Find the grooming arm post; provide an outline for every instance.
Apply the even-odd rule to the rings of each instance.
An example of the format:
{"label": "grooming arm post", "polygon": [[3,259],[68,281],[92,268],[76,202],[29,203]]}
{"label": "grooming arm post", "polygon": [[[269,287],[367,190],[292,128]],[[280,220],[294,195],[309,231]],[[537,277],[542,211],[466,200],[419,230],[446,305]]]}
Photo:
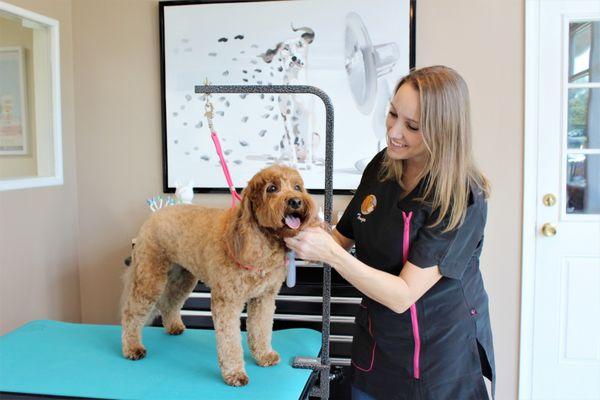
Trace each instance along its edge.
{"label": "grooming arm post", "polygon": [[[306,85],[206,85],[195,85],[195,93],[203,93],[207,94],[214,93],[276,93],[313,94],[320,98],[325,107],[326,115],[326,139],[325,162],[325,191],[324,218],[327,223],[331,224],[332,218],[333,194],[333,138],[334,116],[332,103],[328,95],[317,87]],[[331,266],[323,263],[322,325],[322,346],[319,358],[295,357],[293,366],[297,368],[308,368],[320,372],[320,386],[318,390],[311,391],[311,395],[325,399],[329,397],[330,360],[329,356],[330,322],[331,276]]]}

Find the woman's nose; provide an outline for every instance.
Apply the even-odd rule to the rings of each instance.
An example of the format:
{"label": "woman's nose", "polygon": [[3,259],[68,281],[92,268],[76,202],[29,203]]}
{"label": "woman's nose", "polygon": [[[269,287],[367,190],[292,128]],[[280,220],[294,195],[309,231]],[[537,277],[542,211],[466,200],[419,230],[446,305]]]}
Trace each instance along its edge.
{"label": "woman's nose", "polygon": [[398,121],[394,121],[391,126],[389,124],[388,127],[388,136],[398,139],[404,138],[403,137],[403,133],[402,125]]}

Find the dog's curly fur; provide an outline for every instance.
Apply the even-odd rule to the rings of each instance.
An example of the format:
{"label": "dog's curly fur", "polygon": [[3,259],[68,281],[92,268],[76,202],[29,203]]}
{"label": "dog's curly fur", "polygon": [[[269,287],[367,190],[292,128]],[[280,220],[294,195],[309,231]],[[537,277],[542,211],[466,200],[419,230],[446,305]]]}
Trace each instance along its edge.
{"label": "dog's curly fur", "polygon": [[[141,330],[154,307],[160,314],[167,333],[179,336],[185,329],[180,314],[181,307],[199,280],[211,288],[211,310],[216,333],[218,361],[223,378],[227,384],[235,386],[247,385],[248,381],[244,366],[240,329],[240,315],[247,302],[247,327],[249,348],[258,365],[269,366],[279,363],[279,354],[271,348],[271,336],[276,296],[286,276],[284,237],[294,236],[303,226],[318,225],[314,202],[304,188],[301,176],[294,168],[276,165],[264,169],[254,176],[243,191],[241,205],[226,210],[192,205],[179,205],[167,207],[156,212],[143,224],[137,237],[123,295],[123,306],[121,314],[123,356],[133,360],[143,358],[147,353],[141,342]],[[296,214],[302,223],[298,231],[284,224],[285,215]]]}

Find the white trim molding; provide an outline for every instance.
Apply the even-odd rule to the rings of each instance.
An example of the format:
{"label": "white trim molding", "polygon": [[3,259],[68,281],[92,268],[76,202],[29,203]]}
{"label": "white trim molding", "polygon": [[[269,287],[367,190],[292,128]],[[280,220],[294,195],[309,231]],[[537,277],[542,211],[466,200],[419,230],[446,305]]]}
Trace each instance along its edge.
{"label": "white trim molding", "polygon": [[[62,121],[61,115],[61,91],[60,68],[60,30],[59,21],[4,2],[0,0],[0,13],[17,16],[44,26],[48,31],[47,46],[47,54],[50,58],[49,63],[50,70],[48,75],[51,79],[48,84],[51,103],[46,117],[49,130],[47,134],[52,142],[52,150],[50,156],[43,159],[45,167],[38,176],[28,176],[11,179],[10,178],[0,179],[0,191],[48,186],[63,185]],[[45,44],[39,43],[40,47]]]}
{"label": "white trim molding", "polygon": [[538,130],[540,37],[539,33],[540,25],[540,6],[541,0],[527,0],[525,10],[525,108],[523,197],[521,294],[521,317],[519,379],[518,399],[523,400],[531,399],[532,390],[533,350],[535,281],[536,219],[537,179],[537,156]]}

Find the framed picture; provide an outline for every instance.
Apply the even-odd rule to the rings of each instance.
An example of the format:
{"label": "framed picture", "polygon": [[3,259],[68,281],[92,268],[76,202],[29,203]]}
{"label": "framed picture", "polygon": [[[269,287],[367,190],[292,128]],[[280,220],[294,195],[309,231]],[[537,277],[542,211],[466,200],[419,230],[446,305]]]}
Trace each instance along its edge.
{"label": "framed picture", "polygon": [[23,155],[28,153],[27,128],[27,111],[26,107],[27,101],[26,78],[24,56],[24,51],[22,47],[0,47],[0,155]]}
{"label": "framed picture", "polygon": [[[176,186],[193,182],[195,192],[228,192],[227,186],[204,114],[207,96],[194,93],[194,87],[208,82],[212,85],[313,85],[328,94],[335,110],[333,193],[348,193],[357,187],[366,164],[386,145],[385,117],[395,84],[414,66],[415,24],[416,2],[408,0],[306,0],[276,1],[202,1],[191,2],[167,1],[159,3],[160,20],[163,135],[163,190],[172,193]],[[296,167],[302,175],[308,190],[318,194],[324,189],[325,109],[317,97],[306,94],[283,95],[247,94],[212,94],[208,97],[214,108],[214,129],[218,133],[234,183],[240,189],[259,170],[276,162]]]}

